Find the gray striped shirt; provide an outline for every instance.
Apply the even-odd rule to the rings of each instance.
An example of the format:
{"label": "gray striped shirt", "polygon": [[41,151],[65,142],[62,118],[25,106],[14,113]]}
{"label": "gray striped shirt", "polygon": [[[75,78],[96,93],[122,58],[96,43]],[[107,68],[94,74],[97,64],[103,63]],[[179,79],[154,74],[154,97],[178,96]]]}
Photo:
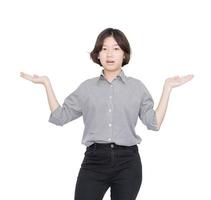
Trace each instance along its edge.
{"label": "gray striped shirt", "polygon": [[84,81],[70,94],[65,99],[61,107],[60,104],[50,115],[49,122],[61,126],[71,121],[83,116],[84,128],[83,135],[81,143],[87,146],[89,146],[95,142],[102,143],[109,143],[113,142],[119,145],[129,146],[141,143],[141,138],[136,134],[135,129],[138,117],[149,130],[158,131],[155,110],[153,109],[154,103],[151,95],[143,83],[139,80],[135,78],[126,76],[123,70],[110,82],[104,77],[104,70],[102,69],[100,76],[88,79]]}

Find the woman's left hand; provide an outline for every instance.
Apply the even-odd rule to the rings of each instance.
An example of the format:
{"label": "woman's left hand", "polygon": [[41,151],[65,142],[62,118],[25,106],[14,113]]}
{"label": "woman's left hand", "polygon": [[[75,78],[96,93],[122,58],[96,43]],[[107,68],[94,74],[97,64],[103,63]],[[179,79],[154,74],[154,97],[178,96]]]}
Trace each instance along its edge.
{"label": "woman's left hand", "polygon": [[175,87],[177,87],[184,84],[185,83],[191,80],[194,76],[192,75],[185,75],[187,76],[183,76],[179,77],[181,76],[176,76],[168,78],[165,80],[165,86],[171,89]]}

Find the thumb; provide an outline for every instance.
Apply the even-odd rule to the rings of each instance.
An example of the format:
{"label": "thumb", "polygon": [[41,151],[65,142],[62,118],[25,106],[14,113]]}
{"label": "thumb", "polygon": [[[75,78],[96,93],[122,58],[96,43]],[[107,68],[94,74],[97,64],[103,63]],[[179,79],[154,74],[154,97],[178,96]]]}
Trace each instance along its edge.
{"label": "thumb", "polygon": [[40,77],[36,74],[33,74],[33,76],[37,78],[38,77]]}

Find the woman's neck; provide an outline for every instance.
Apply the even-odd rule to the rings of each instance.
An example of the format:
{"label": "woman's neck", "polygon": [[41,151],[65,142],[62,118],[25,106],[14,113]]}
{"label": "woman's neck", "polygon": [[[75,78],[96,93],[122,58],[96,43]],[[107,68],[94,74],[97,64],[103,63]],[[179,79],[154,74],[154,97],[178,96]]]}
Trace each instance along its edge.
{"label": "woman's neck", "polygon": [[110,82],[116,77],[117,77],[118,73],[119,75],[121,71],[121,68],[118,69],[113,71],[112,71],[104,69],[104,75],[106,79]]}

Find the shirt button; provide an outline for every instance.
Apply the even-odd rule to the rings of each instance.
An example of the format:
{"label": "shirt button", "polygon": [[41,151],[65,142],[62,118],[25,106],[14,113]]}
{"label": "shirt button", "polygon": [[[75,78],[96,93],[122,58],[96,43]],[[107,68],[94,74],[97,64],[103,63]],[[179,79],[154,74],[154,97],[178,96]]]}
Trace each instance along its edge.
{"label": "shirt button", "polygon": [[111,148],[114,148],[114,144],[111,144]]}
{"label": "shirt button", "polygon": [[112,125],[110,122],[109,124],[110,128]]}
{"label": "shirt button", "polygon": [[109,109],[109,112],[111,112],[111,109]]}
{"label": "shirt button", "polygon": [[108,138],[108,141],[111,141],[111,138]]}

